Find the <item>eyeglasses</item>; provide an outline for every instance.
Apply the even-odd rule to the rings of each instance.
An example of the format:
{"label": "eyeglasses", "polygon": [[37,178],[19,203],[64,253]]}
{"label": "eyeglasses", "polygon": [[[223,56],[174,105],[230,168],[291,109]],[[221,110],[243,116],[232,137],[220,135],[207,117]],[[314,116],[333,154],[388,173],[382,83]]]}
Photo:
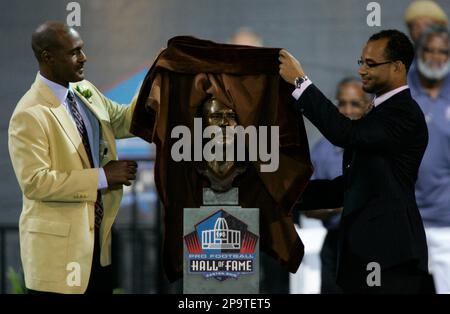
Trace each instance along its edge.
{"label": "eyeglasses", "polygon": [[381,65],[388,64],[388,63],[392,63],[394,61],[387,61],[378,63],[372,62],[368,62],[364,61],[361,59],[360,58],[357,62],[360,67],[372,68],[377,67]]}

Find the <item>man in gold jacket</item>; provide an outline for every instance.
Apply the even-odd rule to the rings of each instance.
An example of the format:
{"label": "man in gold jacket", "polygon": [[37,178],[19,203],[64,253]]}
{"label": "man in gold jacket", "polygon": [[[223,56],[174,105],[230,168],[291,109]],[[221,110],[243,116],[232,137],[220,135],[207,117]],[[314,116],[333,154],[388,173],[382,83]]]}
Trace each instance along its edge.
{"label": "man in gold jacket", "polygon": [[9,124],[9,151],[16,176],[23,194],[23,207],[19,223],[21,256],[27,289],[32,293],[112,293],[111,248],[111,228],[117,214],[123,191],[123,185],[130,185],[136,176],[137,164],[133,161],[117,161],[115,138],[130,137],[129,128],[135,101],[129,106],[123,106],[113,102],[100,93],[94,85],[84,79],[83,66],[87,59],[83,51],[83,41],[75,30],[60,22],[46,22],[37,28],[32,37],[32,47],[39,64],[39,72],[34,83],[17,105]]}

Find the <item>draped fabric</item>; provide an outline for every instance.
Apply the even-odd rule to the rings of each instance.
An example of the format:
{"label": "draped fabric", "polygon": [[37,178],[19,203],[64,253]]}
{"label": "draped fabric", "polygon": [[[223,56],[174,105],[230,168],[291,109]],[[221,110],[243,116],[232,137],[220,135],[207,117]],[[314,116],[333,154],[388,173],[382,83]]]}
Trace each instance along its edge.
{"label": "draped fabric", "polygon": [[196,171],[193,161],[174,162],[169,151],[176,140],[170,137],[172,128],[179,125],[187,126],[193,135],[194,117],[199,116],[200,107],[206,99],[214,96],[236,112],[239,124],[243,126],[279,126],[279,169],[274,172],[260,172],[260,161],[252,162],[246,172],[236,178],[233,185],[239,187],[239,205],[245,208],[255,207],[260,208],[260,248],[276,259],[290,271],[295,273],[304,255],[303,245],[295,230],[291,210],[299,199],[312,173],[306,134],[301,114],[295,111],[291,94],[293,87],[279,77],[278,49],[220,44],[191,37],[175,37],[169,40],[167,48],[161,52],[150,69],[141,88],[132,122],[131,132],[147,141],[156,144],[155,180],[158,192],[164,207],[164,264],[168,278],[172,281],[182,276],[183,228],[183,208],[193,208],[202,206],[202,187],[209,187],[209,182]]}

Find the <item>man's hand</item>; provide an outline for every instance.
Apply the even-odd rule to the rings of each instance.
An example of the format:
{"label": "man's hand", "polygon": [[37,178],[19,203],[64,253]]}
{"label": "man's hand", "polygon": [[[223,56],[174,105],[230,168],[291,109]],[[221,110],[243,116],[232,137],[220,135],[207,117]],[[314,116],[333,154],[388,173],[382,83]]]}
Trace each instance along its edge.
{"label": "man's hand", "polygon": [[118,161],[112,160],[106,164],[103,168],[106,176],[109,188],[116,188],[122,185],[130,186],[131,184],[130,180],[136,180],[137,164],[135,161],[128,161],[124,160]]}
{"label": "man's hand", "polygon": [[295,78],[305,75],[302,67],[298,60],[294,57],[286,50],[282,49],[279,54],[280,68],[279,74],[285,81],[289,83],[294,85]]}

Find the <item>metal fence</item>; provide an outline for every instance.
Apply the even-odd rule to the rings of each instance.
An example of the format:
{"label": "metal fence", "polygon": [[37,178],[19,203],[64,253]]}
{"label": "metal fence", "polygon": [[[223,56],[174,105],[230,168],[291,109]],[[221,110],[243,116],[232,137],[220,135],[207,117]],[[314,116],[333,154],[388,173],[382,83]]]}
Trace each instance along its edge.
{"label": "metal fence", "polygon": [[[153,182],[153,160],[138,160],[140,169],[137,180],[130,188],[126,189],[120,211],[121,216],[113,226],[112,235],[112,254],[115,286],[120,293],[182,293],[182,280],[170,284],[165,275],[162,264],[163,212],[161,204],[157,197]],[[7,279],[10,267],[23,278],[23,274],[20,259],[18,228],[18,224],[0,224],[0,293],[12,293],[12,283]],[[289,293],[289,279],[288,272],[282,268],[273,260],[261,253],[261,293]],[[152,198],[145,198],[151,194]],[[149,182],[145,183],[146,177]],[[141,207],[146,207],[145,211]]]}
{"label": "metal fence", "polygon": [[[112,252],[115,288],[121,293],[176,293],[181,292],[181,287],[180,283],[170,284],[167,280],[163,271],[161,255],[162,231],[160,227],[162,224],[160,220],[151,226],[147,224],[142,224],[135,220],[130,224],[115,224],[112,231],[113,243]],[[19,257],[18,230],[18,225],[6,225],[4,224],[0,226],[0,293],[12,293],[12,285],[8,278],[8,273],[11,267],[22,279],[23,274]],[[161,217],[161,211],[159,207],[158,212],[158,217]]]}

